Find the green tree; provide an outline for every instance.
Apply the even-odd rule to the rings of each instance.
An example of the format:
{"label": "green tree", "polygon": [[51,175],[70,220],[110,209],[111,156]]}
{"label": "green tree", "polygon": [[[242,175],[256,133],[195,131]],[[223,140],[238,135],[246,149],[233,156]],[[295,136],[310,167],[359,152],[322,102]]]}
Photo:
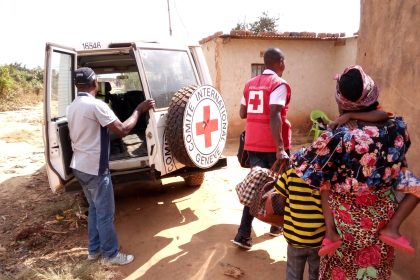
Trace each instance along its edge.
{"label": "green tree", "polygon": [[256,22],[250,23],[250,30],[256,33],[263,32],[277,32],[276,25],[277,27],[277,23],[276,23],[279,18],[274,17],[270,17],[267,12],[263,12],[262,16],[260,16]]}
{"label": "green tree", "polygon": [[252,33],[267,32],[277,32],[276,25],[277,27],[277,22],[279,18],[274,17],[270,17],[267,12],[263,12],[263,13],[256,21],[252,23],[242,22],[238,22],[237,25],[231,30],[248,30],[254,32]]}
{"label": "green tree", "polygon": [[231,30],[248,30],[249,28],[248,29],[249,24],[244,21],[245,22],[238,22],[236,26],[237,27],[235,27]]}

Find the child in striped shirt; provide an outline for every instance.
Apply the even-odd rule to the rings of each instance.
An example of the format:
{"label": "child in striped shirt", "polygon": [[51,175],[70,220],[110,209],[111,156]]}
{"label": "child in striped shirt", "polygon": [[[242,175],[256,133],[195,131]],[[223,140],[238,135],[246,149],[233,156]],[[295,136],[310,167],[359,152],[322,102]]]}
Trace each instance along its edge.
{"label": "child in striped shirt", "polygon": [[283,235],[288,243],[287,256],[286,280],[295,280],[302,279],[306,262],[308,262],[309,268],[309,279],[314,280],[318,279],[320,256],[319,258],[318,251],[325,234],[325,226],[323,213],[321,205],[321,199],[320,190],[314,189],[310,187],[296,174],[294,169],[292,168],[282,174],[276,185],[276,189],[284,198],[283,204],[285,205],[284,216]]}

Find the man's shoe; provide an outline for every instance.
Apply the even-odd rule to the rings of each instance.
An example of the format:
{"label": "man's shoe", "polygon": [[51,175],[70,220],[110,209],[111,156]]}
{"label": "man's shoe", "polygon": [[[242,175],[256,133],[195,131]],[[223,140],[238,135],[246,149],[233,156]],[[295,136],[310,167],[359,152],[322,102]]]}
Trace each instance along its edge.
{"label": "man's shoe", "polygon": [[275,226],[271,226],[270,230],[268,234],[274,237],[277,237],[283,234],[283,228]]}
{"label": "man's shoe", "polygon": [[127,254],[119,252],[118,251],[117,255],[111,258],[107,258],[105,261],[109,264],[124,265],[131,263],[134,259],[134,256],[132,255]]}
{"label": "man's shoe", "polygon": [[245,237],[238,234],[237,233],[234,240],[232,240],[232,243],[239,247],[244,248],[242,249],[250,250],[252,246],[252,238],[250,237]]}
{"label": "man's shoe", "polygon": [[88,253],[88,255],[87,260],[92,261],[99,259],[99,258],[101,255],[101,253],[100,252],[97,252],[93,253]]}

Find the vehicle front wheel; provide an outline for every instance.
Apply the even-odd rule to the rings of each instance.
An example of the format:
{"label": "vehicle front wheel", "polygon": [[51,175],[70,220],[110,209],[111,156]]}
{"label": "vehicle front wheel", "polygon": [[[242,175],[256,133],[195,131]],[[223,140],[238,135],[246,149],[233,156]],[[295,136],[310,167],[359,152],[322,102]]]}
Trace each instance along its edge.
{"label": "vehicle front wheel", "polygon": [[184,180],[187,186],[190,187],[199,187],[203,184],[204,180],[204,172],[202,173],[197,173],[190,175],[184,177]]}

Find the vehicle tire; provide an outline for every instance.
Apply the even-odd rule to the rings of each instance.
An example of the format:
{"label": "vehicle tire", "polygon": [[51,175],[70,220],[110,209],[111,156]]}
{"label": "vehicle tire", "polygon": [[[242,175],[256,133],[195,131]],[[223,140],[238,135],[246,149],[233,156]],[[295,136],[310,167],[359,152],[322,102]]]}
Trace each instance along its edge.
{"label": "vehicle tire", "polygon": [[204,181],[204,179],[205,175],[203,171],[203,173],[197,173],[187,176],[184,177],[184,180],[187,186],[190,187],[197,187],[201,186]]}
{"label": "vehicle tire", "polygon": [[184,114],[188,101],[194,92],[198,87],[197,85],[192,85],[194,86],[185,87],[177,91],[172,98],[168,111],[166,130],[166,137],[171,152],[175,159],[186,166],[192,167],[196,166],[189,156],[184,144],[183,135],[183,124]]}

